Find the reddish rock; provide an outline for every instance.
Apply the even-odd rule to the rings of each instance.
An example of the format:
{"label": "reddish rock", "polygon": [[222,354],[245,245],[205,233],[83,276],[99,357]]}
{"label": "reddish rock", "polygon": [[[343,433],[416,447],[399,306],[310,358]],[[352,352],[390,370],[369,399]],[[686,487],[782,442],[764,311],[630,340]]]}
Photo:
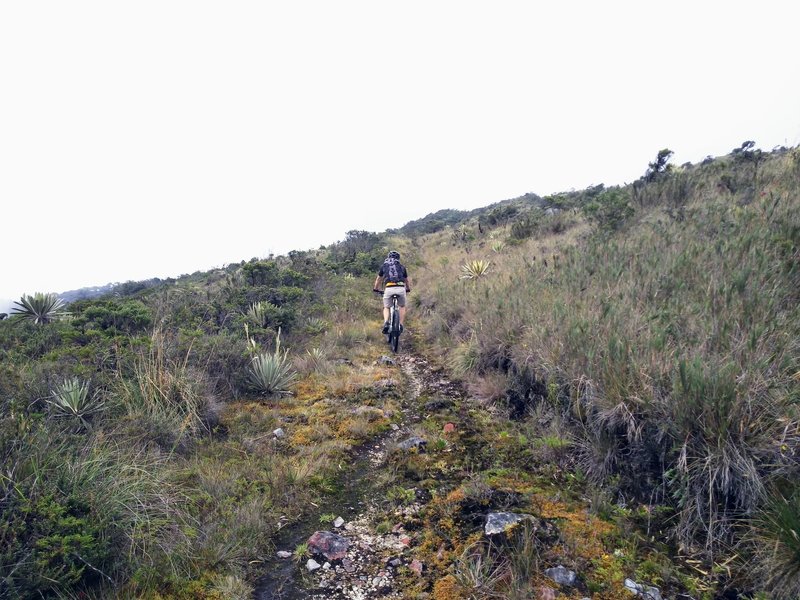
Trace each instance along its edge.
{"label": "reddish rock", "polygon": [[408,547],[410,547],[411,543],[411,539],[407,536],[403,536],[400,540],[400,543]]}
{"label": "reddish rock", "polygon": [[446,434],[455,432],[456,428],[455,424],[451,423],[446,423],[443,430]]}
{"label": "reddish rock", "polygon": [[333,561],[345,558],[347,550],[349,546],[349,541],[344,537],[328,532],[316,531],[309,539],[307,543],[310,551],[323,555],[328,561]]}
{"label": "reddish rock", "polygon": [[542,586],[537,589],[537,600],[555,600],[557,593],[554,589],[546,586]]}

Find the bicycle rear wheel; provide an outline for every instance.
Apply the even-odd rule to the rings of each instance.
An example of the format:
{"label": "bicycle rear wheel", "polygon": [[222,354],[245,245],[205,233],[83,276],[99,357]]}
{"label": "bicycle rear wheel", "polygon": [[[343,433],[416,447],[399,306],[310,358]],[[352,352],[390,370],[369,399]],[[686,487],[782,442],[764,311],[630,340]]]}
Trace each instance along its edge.
{"label": "bicycle rear wheel", "polygon": [[391,318],[390,337],[389,341],[392,351],[398,353],[400,332],[399,316],[399,312],[396,307],[393,307]]}

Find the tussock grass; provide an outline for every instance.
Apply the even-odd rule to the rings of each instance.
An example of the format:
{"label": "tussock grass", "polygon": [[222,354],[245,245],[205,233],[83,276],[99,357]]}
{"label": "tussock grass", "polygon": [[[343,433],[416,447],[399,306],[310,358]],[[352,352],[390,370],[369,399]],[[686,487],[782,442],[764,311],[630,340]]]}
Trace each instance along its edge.
{"label": "tussock grass", "polygon": [[181,360],[171,359],[173,341],[160,330],[155,330],[151,337],[149,350],[141,352],[134,360],[132,379],[118,379],[113,393],[126,412],[129,419],[139,423],[148,431],[147,435],[165,447],[173,449],[186,442],[203,431],[209,431],[209,422],[215,419],[216,407],[202,373],[188,366],[188,352]]}

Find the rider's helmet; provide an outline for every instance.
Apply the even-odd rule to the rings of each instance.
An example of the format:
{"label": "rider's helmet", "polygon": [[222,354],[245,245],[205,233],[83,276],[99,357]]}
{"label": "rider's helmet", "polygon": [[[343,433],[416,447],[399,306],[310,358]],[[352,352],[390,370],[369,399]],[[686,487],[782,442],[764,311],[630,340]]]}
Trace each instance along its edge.
{"label": "rider's helmet", "polygon": [[400,254],[396,251],[390,251],[388,254],[387,258],[390,259],[400,260]]}

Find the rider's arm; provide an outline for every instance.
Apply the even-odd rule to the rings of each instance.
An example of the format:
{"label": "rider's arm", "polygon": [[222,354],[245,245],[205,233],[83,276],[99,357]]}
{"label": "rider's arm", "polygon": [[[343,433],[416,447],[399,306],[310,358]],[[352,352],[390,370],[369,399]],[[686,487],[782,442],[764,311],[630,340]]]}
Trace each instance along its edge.
{"label": "rider's arm", "polygon": [[381,288],[379,287],[382,283],[382,277],[379,275],[377,275],[375,281],[373,285],[373,290],[377,290]]}
{"label": "rider's arm", "polygon": [[406,292],[410,292],[411,290],[411,278],[407,275],[404,279],[404,283],[406,291]]}

